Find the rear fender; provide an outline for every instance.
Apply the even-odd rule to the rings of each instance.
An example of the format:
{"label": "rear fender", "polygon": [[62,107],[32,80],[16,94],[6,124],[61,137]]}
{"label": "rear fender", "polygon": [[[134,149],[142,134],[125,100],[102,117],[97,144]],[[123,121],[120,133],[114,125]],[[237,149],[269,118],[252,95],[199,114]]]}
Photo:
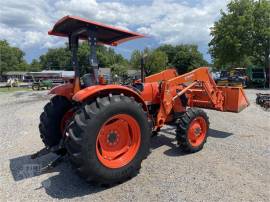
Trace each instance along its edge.
{"label": "rear fender", "polygon": [[67,84],[63,84],[55,87],[51,89],[49,93],[47,94],[50,94],[62,96],[66,97],[68,100],[72,100],[73,94],[74,96],[73,89],[74,87],[72,83],[65,83]]}
{"label": "rear fender", "polygon": [[143,109],[146,111],[147,111],[147,107],[143,99],[138,93],[131,89],[127,87],[118,85],[94,85],[96,86],[91,86],[83,89],[76,93],[72,98],[74,101],[79,102],[83,102],[92,98],[99,97],[97,96],[107,95],[110,93],[115,94],[119,94],[123,93],[125,95],[129,96],[134,97],[137,102],[142,104]]}

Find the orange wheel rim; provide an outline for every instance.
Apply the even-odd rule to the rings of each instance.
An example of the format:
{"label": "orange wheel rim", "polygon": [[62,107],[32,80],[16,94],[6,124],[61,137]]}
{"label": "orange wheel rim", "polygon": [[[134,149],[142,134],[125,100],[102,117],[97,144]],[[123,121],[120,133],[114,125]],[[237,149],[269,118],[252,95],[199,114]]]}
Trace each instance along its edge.
{"label": "orange wheel rim", "polygon": [[120,168],[126,165],[133,160],[137,153],[140,146],[141,138],[140,128],[138,123],[132,116],[125,114],[118,114],[108,119],[102,126],[97,137],[96,144],[96,150],[97,156],[100,162],[105,166],[109,168]]}
{"label": "orange wheel rim", "polygon": [[188,129],[188,138],[189,142],[192,146],[196,147],[200,145],[204,142],[206,136],[207,130],[207,124],[204,118],[202,117],[196,117],[196,118],[192,120]]}

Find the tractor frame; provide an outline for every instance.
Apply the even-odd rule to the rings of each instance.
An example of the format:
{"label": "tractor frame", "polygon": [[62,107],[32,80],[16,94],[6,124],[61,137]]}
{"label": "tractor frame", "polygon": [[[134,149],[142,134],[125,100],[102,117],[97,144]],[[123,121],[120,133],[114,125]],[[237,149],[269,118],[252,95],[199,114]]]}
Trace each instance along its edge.
{"label": "tractor frame", "polygon": [[[69,83],[58,86],[52,89],[49,93],[55,95],[45,107],[40,117],[40,123],[39,127],[42,139],[46,148],[35,154],[34,158],[52,151],[61,155],[60,158],[67,153],[78,171],[86,180],[97,182],[101,184],[115,184],[129,179],[139,171],[142,162],[150,152],[150,137],[158,133],[165,124],[172,124],[176,126],[176,139],[180,147],[187,152],[196,152],[202,149],[207,137],[209,126],[208,116],[200,108],[212,109],[224,112],[240,112],[249,105],[248,101],[242,88],[217,86],[208,71],[208,67],[201,67],[180,76],[174,68],[170,68],[159,73],[145,77],[143,59],[141,67],[141,79],[128,86],[107,84],[103,77],[98,74],[98,63],[96,51],[96,45],[101,44],[115,46],[123,42],[133,39],[144,37],[143,35],[73,16],[66,16],[58,21],[49,34],[69,38],[69,46],[72,53],[72,64],[75,74],[74,79]],[[82,76],[79,71],[77,53],[80,39],[87,40],[90,47],[89,62],[89,73]],[[55,166],[55,161],[48,166]]]}

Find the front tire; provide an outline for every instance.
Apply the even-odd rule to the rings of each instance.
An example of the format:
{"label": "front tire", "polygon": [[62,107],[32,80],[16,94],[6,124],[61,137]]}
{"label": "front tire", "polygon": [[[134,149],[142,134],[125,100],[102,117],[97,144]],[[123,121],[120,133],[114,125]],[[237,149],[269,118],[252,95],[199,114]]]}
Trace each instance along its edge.
{"label": "front tire", "polygon": [[39,85],[35,84],[33,86],[32,84],[32,89],[33,91],[37,91],[41,89],[40,88]]}
{"label": "front tire", "polygon": [[68,130],[69,135],[66,142],[66,148],[72,162],[75,166],[80,175],[88,181],[95,182],[101,185],[111,185],[125,181],[136,175],[141,167],[142,160],[146,158],[149,153],[151,132],[146,115],[141,106],[132,98],[122,95],[110,95],[102,98],[98,98],[87,103],[77,111],[73,121]]}
{"label": "front tire", "polygon": [[62,96],[54,96],[51,100],[50,102],[45,105],[44,110],[40,116],[40,122],[39,126],[40,136],[42,140],[46,147],[51,147],[57,145],[60,141],[63,136],[62,133],[63,131],[61,127],[63,118],[66,113],[72,108],[72,103],[66,98]]}
{"label": "front tire", "polygon": [[189,108],[185,114],[179,118],[177,125],[177,127],[176,134],[177,134],[176,138],[180,147],[181,148],[185,151],[191,153],[197,152],[201,150],[203,147],[207,139],[209,126],[209,119],[207,115],[203,110],[195,108]]}

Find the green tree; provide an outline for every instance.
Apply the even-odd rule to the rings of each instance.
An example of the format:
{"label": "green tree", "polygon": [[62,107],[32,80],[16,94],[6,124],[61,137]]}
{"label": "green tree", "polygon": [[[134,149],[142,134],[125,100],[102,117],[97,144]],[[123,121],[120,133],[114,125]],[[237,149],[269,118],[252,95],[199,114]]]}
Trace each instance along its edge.
{"label": "green tree", "polygon": [[28,71],[35,72],[37,72],[41,70],[41,65],[39,61],[37,59],[33,59],[30,65],[29,66]]}
{"label": "green tree", "polygon": [[145,65],[145,72],[146,76],[159,72],[166,69],[168,63],[168,59],[167,54],[159,50],[152,50],[147,48],[142,51],[142,52],[138,50],[133,51],[132,55],[131,56],[130,63],[133,69],[139,69],[141,65],[141,61],[142,57],[144,57]]}
{"label": "green tree", "polygon": [[270,63],[269,59],[270,55],[270,1],[264,0],[262,0],[258,2],[255,2],[255,6],[253,14],[254,16],[254,29],[253,50],[253,56],[258,64],[264,64],[266,69],[270,67]]}
{"label": "green tree", "polygon": [[57,48],[49,49],[46,54],[40,56],[40,63],[42,67],[42,69],[64,70],[72,70],[71,61],[71,54],[67,47],[60,47],[62,48]]}
{"label": "green tree", "polygon": [[110,66],[111,69],[113,74],[116,75],[120,76],[124,76],[128,74],[127,73],[129,65],[126,61],[125,63],[116,63]]}
{"label": "green tree", "polygon": [[3,73],[9,71],[23,71],[27,70],[28,66],[28,65],[24,59],[24,57],[25,53],[21,50],[19,48],[10,46],[8,42],[5,40],[0,40],[0,77],[2,77]]}
{"label": "green tree", "polygon": [[214,63],[217,67],[223,67],[227,68],[236,66],[240,67],[244,67],[252,63],[259,65],[263,65],[267,66],[269,53],[270,23],[270,2],[267,0],[256,1],[252,0],[232,0],[227,6],[228,13],[221,11],[221,17],[219,21],[215,22],[214,27],[211,28],[212,39],[209,44],[209,51],[213,59]]}
{"label": "green tree", "polygon": [[144,51],[141,52],[140,50],[134,50],[131,55],[130,62],[132,69],[139,69],[141,66],[141,58],[143,57]]}
{"label": "green tree", "polygon": [[[72,70],[71,59],[71,53],[68,48],[67,44],[66,43],[66,47],[51,49],[47,50],[49,51],[40,57],[40,62],[42,69],[67,70]],[[123,67],[123,64],[127,64],[127,60],[123,58],[124,57],[119,54],[115,53],[115,52],[112,48],[108,48],[104,46],[98,46],[97,49],[97,57],[99,65],[99,67],[107,67],[111,68],[114,67],[115,69],[115,64],[119,64]],[[81,71],[81,75],[89,71],[86,69],[88,69],[90,65],[89,60],[90,50],[89,46],[87,42],[83,42],[79,44],[78,53],[78,61],[79,67]]]}
{"label": "green tree", "polygon": [[[114,68],[118,65],[122,66],[123,69],[125,64],[127,64],[127,60],[123,58],[123,56],[119,54],[115,53],[115,51],[111,48],[110,48],[103,46],[98,46],[97,49],[97,57],[99,65],[99,67],[104,68],[102,67]],[[82,74],[83,73],[87,72],[87,68],[89,68],[89,58],[90,50],[89,46],[87,42],[84,42],[80,44],[78,51],[78,59],[79,65],[82,70]],[[127,65],[126,68],[127,70]]]}
{"label": "green tree", "polygon": [[162,51],[166,53],[168,58],[168,65],[170,66],[174,66],[173,63],[173,61],[177,51],[175,46],[168,44],[164,44],[166,45],[163,45],[159,47],[158,46],[158,50]]}
{"label": "green tree", "polygon": [[159,47],[158,50],[165,52],[168,56],[168,62],[170,66],[176,67],[178,73],[185,73],[189,71],[198,67],[207,65],[207,61],[204,60],[203,57],[202,53],[199,52],[198,49],[197,45],[183,44],[182,45],[178,45],[174,46],[170,45],[164,45]]}

